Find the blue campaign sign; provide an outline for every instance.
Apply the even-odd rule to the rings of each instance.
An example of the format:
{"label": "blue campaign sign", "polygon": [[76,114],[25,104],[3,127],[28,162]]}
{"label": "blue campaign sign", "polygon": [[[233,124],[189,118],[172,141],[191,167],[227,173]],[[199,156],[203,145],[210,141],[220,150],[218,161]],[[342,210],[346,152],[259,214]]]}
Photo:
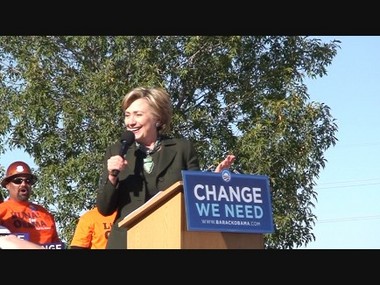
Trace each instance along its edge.
{"label": "blue campaign sign", "polygon": [[264,175],[258,175],[236,174],[226,170],[219,173],[212,172],[194,171],[183,170],[182,173],[185,202],[187,225],[188,231],[205,231],[228,232],[257,233],[274,233],[270,190],[268,177]]}
{"label": "blue campaign sign", "polygon": [[62,242],[58,242],[60,243],[51,243],[41,244],[41,247],[42,245],[45,249],[49,249],[58,250],[65,249],[65,244]]}

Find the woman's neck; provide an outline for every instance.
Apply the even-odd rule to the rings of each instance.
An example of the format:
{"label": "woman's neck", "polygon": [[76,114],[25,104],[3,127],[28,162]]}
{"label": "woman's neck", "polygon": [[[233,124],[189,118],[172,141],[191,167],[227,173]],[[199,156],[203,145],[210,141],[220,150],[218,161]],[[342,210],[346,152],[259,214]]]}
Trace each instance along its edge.
{"label": "woman's neck", "polygon": [[141,143],[136,143],[139,149],[145,153],[147,154],[151,154],[155,152],[159,149],[161,142],[161,140],[159,136],[157,139],[149,144]]}

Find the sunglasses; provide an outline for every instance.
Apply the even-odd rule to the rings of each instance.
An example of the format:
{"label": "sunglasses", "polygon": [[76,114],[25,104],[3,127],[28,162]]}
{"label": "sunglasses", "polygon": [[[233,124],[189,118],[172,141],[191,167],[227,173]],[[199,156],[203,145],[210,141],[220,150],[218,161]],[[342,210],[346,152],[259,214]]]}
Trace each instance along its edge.
{"label": "sunglasses", "polygon": [[28,178],[13,178],[15,179],[11,180],[11,182],[18,185],[22,183],[22,182],[26,182],[24,183],[31,185],[32,183],[32,179]]}

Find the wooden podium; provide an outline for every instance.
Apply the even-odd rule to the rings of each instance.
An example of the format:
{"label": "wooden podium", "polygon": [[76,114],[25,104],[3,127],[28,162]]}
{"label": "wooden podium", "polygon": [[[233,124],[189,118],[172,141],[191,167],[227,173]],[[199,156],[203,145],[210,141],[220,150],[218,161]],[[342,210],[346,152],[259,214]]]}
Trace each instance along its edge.
{"label": "wooden podium", "polygon": [[184,198],[182,181],[178,181],[166,190],[159,193],[143,205],[131,213],[118,223],[118,227],[127,227],[127,248],[130,249],[263,249],[264,245],[263,234],[247,233],[192,231],[187,230]]}

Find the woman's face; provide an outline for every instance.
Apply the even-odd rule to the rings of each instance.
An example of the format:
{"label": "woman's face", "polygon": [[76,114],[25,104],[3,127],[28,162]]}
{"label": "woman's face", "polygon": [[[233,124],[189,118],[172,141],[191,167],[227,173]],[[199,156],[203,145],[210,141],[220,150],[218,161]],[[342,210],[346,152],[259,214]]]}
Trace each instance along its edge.
{"label": "woman's face", "polygon": [[139,143],[149,146],[155,142],[157,138],[157,133],[156,124],[158,120],[153,116],[151,109],[146,99],[141,98],[134,101],[125,111],[125,117],[124,122],[127,128],[127,130],[132,131],[135,135],[135,140]]}

